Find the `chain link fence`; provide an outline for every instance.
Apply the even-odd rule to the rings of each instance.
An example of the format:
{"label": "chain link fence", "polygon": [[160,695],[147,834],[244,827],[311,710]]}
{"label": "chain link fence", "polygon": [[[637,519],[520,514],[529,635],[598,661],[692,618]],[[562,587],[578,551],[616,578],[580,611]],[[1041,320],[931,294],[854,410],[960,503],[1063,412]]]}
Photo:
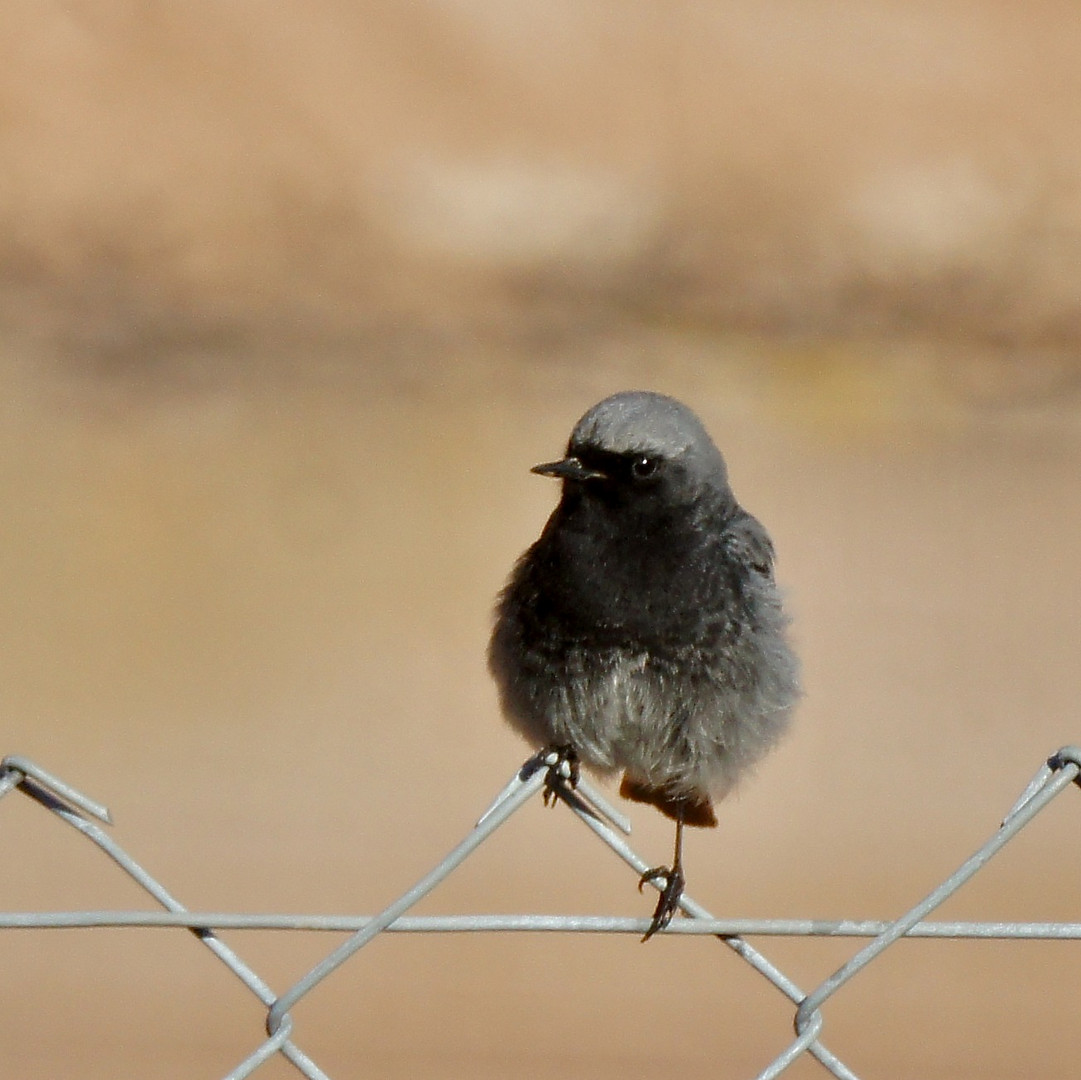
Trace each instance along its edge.
{"label": "chain link fence", "polygon": [[[225,1075],[225,1080],[238,1080],[255,1074],[266,1061],[280,1054],[302,1077],[329,1080],[329,1076],[300,1047],[290,1010],[316,986],[381,933],[536,932],[644,934],[650,920],[637,918],[517,915],[408,916],[409,910],[443,881],[520,808],[547,785],[599,839],[639,877],[650,867],[628,844],[629,822],[585,777],[571,789],[557,777],[549,778],[549,761],[541,754],[525,763],[461,843],[409,890],[375,916],[348,918],[260,915],[189,911],[102,827],[112,824],[108,809],[25,758],[11,755],[0,762],[0,799],[16,790],[75,829],[136,881],[164,910],[130,911],[0,912],[0,928],[185,927],[239,979],[266,1009],[266,1033],[253,1036],[253,1052]],[[759,1072],[757,1080],[777,1078],[805,1054],[816,1060],[826,1075],[852,1080],[857,1076],[823,1040],[823,1007],[832,995],[902,938],[1080,940],[1081,922],[933,922],[926,918],[991,860],[1069,785],[1081,783],[1081,748],[1069,745],[1052,756],[1039,770],[991,837],[927,896],[894,921],[767,919],[718,919],[686,894],[679,903],[686,918],[674,920],[662,934],[690,934],[713,938],[734,952],[794,1005],[795,1037]],[[215,931],[247,929],[350,931],[350,936],[285,992],[278,994]],[[746,939],[778,936],[871,939],[819,985],[806,992]]]}

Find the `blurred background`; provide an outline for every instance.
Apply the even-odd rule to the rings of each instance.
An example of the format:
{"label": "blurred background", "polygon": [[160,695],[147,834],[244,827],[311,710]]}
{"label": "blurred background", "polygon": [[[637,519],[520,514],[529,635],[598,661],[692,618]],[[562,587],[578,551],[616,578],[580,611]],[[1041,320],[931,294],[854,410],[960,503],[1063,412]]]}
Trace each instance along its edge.
{"label": "blurred background", "polygon": [[[502,724],[483,661],[493,598],[517,554],[536,537],[557,493],[527,468],[558,453],[576,417],[613,390],[652,387],[698,410],[726,454],[738,497],[774,534],[808,690],[792,736],[726,806],[718,831],[688,837],[690,892],[719,916],[888,917],[905,911],[985,840],[1043,759],[1081,734],[1081,12],[1057,0],[632,2],[160,3],[107,0],[46,4],[9,0],[0,14],[0,753],[24,753],[113,808],[116,838],[191,909],[371,913],[405,890],[460,838],[528,752]],[[380,938],[297,1007],[298,1043],[334,1077],[751,1077],[790,1041],[791,1006],[725,950],[706,941],[536,936],[413,938]],[[184,931],[5,932],[0,1037],[11,1076],[192,1078],[222,1076],[256,1046],[263,1024],[255,1000]],[[949,1080],[1075,1076],[1081,979],[1072,944],[901,942],[825,1007],[827,1043],[861,1075]],[[649,914],[632,875],[565,812],[528,806],[418,910]],[[72,831],[14,793],[1,804],[5,910],[149,907],[149,901]],[[1068,791],[941,913],[956,918],[1079,919],[1081,803]],[[330,936],[224,935],[279,992],[334,946]],[[858,942],[762,941],[763,951],[808,989],[856,951]],[[652,862],[668,857],[669,824],[634,807],[635,845]],[[281,1061],[257,1075],[294,1076]],[[803,1060],[792,1077],[823,1075]]]}

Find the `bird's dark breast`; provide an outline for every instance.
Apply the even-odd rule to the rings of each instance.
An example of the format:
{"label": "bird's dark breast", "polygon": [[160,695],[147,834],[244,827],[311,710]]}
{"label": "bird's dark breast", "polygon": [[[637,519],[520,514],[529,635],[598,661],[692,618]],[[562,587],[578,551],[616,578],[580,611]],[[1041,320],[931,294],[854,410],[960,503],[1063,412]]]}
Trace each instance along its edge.
{"label": "bird's dark breast", "polygon": [[621,581],[618,573],[600,580],[601,568],[577,580],[570,574],[557,580],[543,569],[545,552],[533,552],[537,557],[522,566],[522,572],[511,584],[493,645],[505,659],[501,665],[516,686],[511,695],[525,695],[515,711],[525,714],[548,713],[555,701],[564,701],[560,688],[576,684],[587,698],[590,684],[604,684],[617,669],[630,667],[649,672],[659,684],[692,686],[712,682],[717,676],[717,657],[729,650],[739,636],[740,620],[733,615],[739,600],[723,586],[723,575],[706,569],[695,581],[695,599],[679,598],[679,586],[658,580],[654,566],[652,581],[645,587],[641,577]]}
{"label": "bird's dark breast", "polygon": [[670,651],[681,652],[689,644],[701,644],[723,632],[727,614],[737,602],[739,574],[734,574],[716,533],[707,532],[674,510],[667,515],[613,520],[596,508],[588,507],[560,518],[559,511],[527,557],[532,596],[530,606],[538,622],[556,625],[564,640],[603,649],[607,646],[642,647],[662,658]]}

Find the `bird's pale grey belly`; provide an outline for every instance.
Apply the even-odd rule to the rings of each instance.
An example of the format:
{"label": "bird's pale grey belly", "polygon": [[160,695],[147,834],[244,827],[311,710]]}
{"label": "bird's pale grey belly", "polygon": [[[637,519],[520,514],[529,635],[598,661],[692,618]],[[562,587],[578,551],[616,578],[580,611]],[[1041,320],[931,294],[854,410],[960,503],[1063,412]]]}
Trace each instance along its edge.
{"label": "bird's pale grey belly", "polygon": [[623,770],[649,785],[679,793],[711,793],[720,797],[731,788],[739,774],[766,752],[786,728],[791,699],[757,684],[738,686],[698,659],[679,666],[678,670],[651,663],[646,654],[568,657],[571,677],[561,680],[559,693],[550,702],[545,724],[556,742],[573,745],[584,763],[602,773]]}

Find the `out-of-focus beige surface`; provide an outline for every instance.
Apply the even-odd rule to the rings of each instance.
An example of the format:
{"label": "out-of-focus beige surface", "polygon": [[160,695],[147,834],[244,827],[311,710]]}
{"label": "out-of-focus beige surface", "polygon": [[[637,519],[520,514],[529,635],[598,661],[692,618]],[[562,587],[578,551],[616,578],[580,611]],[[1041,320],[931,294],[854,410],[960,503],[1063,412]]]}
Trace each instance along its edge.
{"label": "out-of-focus beige surface", "polygon": [[239,335],[384,334],[402,322],[518,328],[523,318],[579,324],[614,314],[704,320],[775,330],[878,330],[960,335],[997,347],[1019,342],[1047,360],[1075,347],[1081,323],[1081,13],[1064,0],[923,2],[830,0],[796,7],[779,0],[499,3],[483,0],[378,3],[335,0],[221,5],[198,0],[178,5],[101,0],[47,7],[15,0],[0,13],[0,316],[46,338],[129,362],[187,340],[226,345]]}
{"label": "out-of-focus beige surface", "polygon": [[[688,838],[690,889],[715,912],[734,915],[887,917],[909,907],[989,834],[1043,757],[1078,734],[1081,583],[1076,572],[1081,434],[1067,416],[969,411],[930,423],[884,390],[870,360],[861,368],[863,412],[819,418],[816,386],[761,374],[771,357],[742,342],[635,338],[531,366],[503,357],[468,357],[412,386],[389,373],[312,364],[301,377],[236,365],[218,380],[150,389],[70,375],[10,377],[3,429],[3,749],[27,754],[114,807],[116,837],[187,904],[203,910],[373,912],[404,890],[458,840],[526,752],[500,722],[483,662],[490,602],[513,558],[538,532],[556,491],[526,469],[558,451],[569,425],[590,402],[618,386],[654,386],[694,402],[727,452],[738,495],[773,529],[806,667],[807,696],[792,737],[724,809],[720,830]],[[710,941],[511,937],[379,940],[297,1009],[298,1041],[334,1076],[752,1075],[789,1040],[786,1003]],[[2,1029],[11,1076],[220,1076],[259,1040],[259,1011],[228,973],[181,932],[5,933]],[[896,948],[828,1006],[828,1041],[866,1076],[1070,1076],[1076,1056],[1077,968],[1072,944],[913,943]],[[647,914],[630,873],[563,812],[528,807],[420,908],[426,912],[517,911]],[[2,803],[6,909],[139,908],[148,903],[80,839],[13,794]],[[1077,919],[1078,802],[1070,791],[944,912],[978,918]],[[328,937],[225,935],[280,990],[332,946]],[[764,942],[765,952],[809,987],[856,949],[856,943]],[[635,845],[658,862],[669,852],[668,824],[634,808]]]}
{"label": "out-of-focus beige surface", "polygon": [[[719,916],[890,917],[910,907],[988,837],[1043,758],[1081,735],[1081,370],[1078,361],[1081,22],[1070,5],[939,4],[497,5],[128,5],[99,2],[48,9],[10,3],[0,19],[0,753],[23,753],[112,807],[117,840],[193,910],[369,913],[403,892],[459,840],[528,751],[501,723],[483,661],[492,601],[515,557],[539,532],[557,491],[527,469],[557,453],[580,412],[613,390],[645,386],[677,395],[698,410],[726,454],[737,494],[774,534],[808,689],[792,736],[722,810],[720,829],[687,838],[689,890]],[[380,938],[296,1008],[297,1042],[335,1078],[753,1077],[791,1038],[791,1006],[716,942],[511,935]],[[255,1000],[184,931],[0,932],[0,1075],[85,1079],[221,1077],[259,1043],[263,1020]],[[824,1038],[863,1077],[946,1080],[1074,1077],[1080,1047],[1076,943],[918,942],[898,944],[827,1005]],[[417,910],[649,914],[632,875],[564,811],[525,809]],[[145,908],[146,897],[73,832],[15,792],[0,802],[1,909]],[[1079,920],[1081,794],[1069,791],[940,912],[944,917]],[[280,992],[329,951],[337,938],[267,932],[224,936]],[[858,942],[768,941],[760,947],[806,988],[856,952]],[[634,846],[657,863],[669,855],[669,824],[635,806]],[[256,1076],[295,1075],[279,1060]],[[792,1077],[823,1075],[801,1060]]]}

